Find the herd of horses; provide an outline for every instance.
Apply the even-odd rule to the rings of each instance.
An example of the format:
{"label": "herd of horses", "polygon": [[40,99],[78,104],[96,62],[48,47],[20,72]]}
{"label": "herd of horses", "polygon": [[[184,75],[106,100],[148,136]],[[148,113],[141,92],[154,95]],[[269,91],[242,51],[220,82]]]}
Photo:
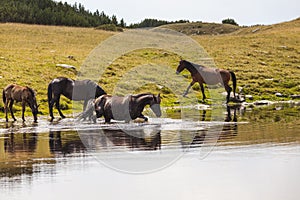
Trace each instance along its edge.
{"label": "herd of horses", "polygon": [[[64,77],[60,77],[52,80],[48,86],[48,102],[50,119],[51,123],[54,119],[53,110],[54,105],[55,105],[61,118],[65,118],[60,108],[60,97],[62,95],[71,100],[84,102],[83,107],[83,112],[77,117],[80,119],[84,119],[88,118],[96,122],[96,118],[104,117],[106,123],[109,123],[113,119],[128,122],[137,118],[141,118],[146,121],[149,119],[141,113],[148,104],[157,117],[161,117],[161,110],[160,106],[161,100],[160,95],[155,95],[151,93],[128,95],[124,97],[108,95],[98,84],[90,80],[74,80]],[[230,94],[232,90],[235,98],[236,84],[236,77],[234,73],[227,70],[210,68],[200,65],[195,64],[185,60],[181,60],[176,70],[176,74],[180,73],[185,69],[191,73],[192,81],[187,88],[183,95],[186,96],[190,88],[197,82],[199,83],[203,97],[203,101],[206,98],[203,84],[213,85],[220,84],[224,87],[227,92],[227,104],[229,101]],[[14,121],[16,121],[13,111],[13,106],[14,102],[21,102],[22,106],[22,120],[25,121],[24,113],[26,104],[30,107],[35,122],[37,122],[38,106],[36,99],[36,94],[34,90],[27,86],[20,86],[15,84],[11,84],[3,89],[3,99],[6,122],[8,122],[8,110],[9,110]],[[231,79],[233,83],[233,89],[228,85]]]}

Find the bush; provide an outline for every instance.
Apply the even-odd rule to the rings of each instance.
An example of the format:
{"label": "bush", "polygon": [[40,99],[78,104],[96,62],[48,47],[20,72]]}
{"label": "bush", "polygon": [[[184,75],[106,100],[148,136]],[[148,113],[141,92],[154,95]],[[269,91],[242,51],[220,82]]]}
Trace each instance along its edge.
{"label": "bush", "polygon": [[232,19],[229,18],[227,19],[222,20],[222,24],[229,24],[237,26],[239,25],[234,21],[236,20]]}
{"label": "bush", "polygon": [[98,29],[108,31],[119,32],[123,32],[123,29],[122,28],[117,26],[114,24],[103,24],[105,25],[101,25],[95,28]]}

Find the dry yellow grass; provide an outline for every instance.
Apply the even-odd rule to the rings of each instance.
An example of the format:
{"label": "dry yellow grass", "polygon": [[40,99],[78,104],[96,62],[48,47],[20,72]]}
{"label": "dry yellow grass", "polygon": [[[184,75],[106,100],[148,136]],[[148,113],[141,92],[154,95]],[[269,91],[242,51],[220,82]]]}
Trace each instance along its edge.
{"label": "dry yellow grass", "polygon": [[[203,47],[214,60],[218,67],[232,70],[237,73],[238,85],[244,87],[246,93],[252,95],[257,99],[276,99],[274,92],[280,92],[288,96],[292,94],[300,94],[300,19],[289,22],[270,26],[258,26],[247,28],[242,28],[230,34],[220,35],[190,36]],[[47,86],[50,80],[59,76],[76,77],[76,71],[56,67],[56,64],[62,63],[72,65],[79,69],[84,60],[95,47],[114,33],[88,28],[80,28],[48,26],[16,24],[9,23],[0,25],[0,89],[8,84],[13,83],[30,86],[36,90],[42,113],[47,115]],[[178,63],[179,56],[161,50],[150,49],[146,50],[135,51],[116,60],[107,70],[99,82],[109,93],[113,87],[113,84],[118,81],[124,72],[133,67],[155,59],[163,65],[167,65],[175,69]],[[175,100],[173,95],[165,88],[161,89],[151,85],[152,90],[163,93],[165,105],[169,105]],[[62,104],[71,107],[70,101],[63,99]],[[142,87],[138,92],[146,91]],[[68,59],[71,54],[75,59]],[[186,80],[190,82],[190,77]]]}

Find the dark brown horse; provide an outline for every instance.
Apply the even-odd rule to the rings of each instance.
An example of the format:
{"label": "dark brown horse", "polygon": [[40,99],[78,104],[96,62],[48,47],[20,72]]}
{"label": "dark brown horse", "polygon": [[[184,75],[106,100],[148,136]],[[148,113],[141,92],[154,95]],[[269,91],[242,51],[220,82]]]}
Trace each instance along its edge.
{"label": "dark brown horse", "polygon": [[[160,101],[161,103],[160,94],[156,95],[149,93],[143,94],[129,95],[124,97],[107,95],[103,95],[93,101],[90,101],[88,105],[86,110],[79,116],[79,120],[80,119],[88,117],[91,119],[94,111],[96,111],[96,117],[98,118],[104,116],[106,123],[110,123],[111,119],[120,120],[125,120],[126,123],[137,118],[141,118],[146,121],[149,119],[142,114],[142,113],[146,105],[149,105],[151,109],[157,117],[161,117]],[[94,119],[95,122],[95,118]]]}
{"label": "dark brown horse", "polygon": [[3,96],[4,108],[6,117],[6,121],[8,122],[8,118],[7,114],[8,112],[8,108],[10,109],[11,115],[14,121],[16,121],[16,119],[13,113],[13,109],[12,109],[14,101],[18,102],[22,102],[22,118],[24,122],[25,120],[24,114],[25,110],[25,106],[28,105],[31,109],[34,118],[34,122],[37,122],[38,106],[36,100],[36,95],[33,89],[30,88],[26,86],[25,87],[16,85],[14,84],[10,84],[12,85],[9,85],[3,89]]}
{"label": "dark brown horse", "polygon": [[214,85],[218,84],[222,84],[227,92],[227,103],[229,102],[230,94],[232,90],[232,89],[229,85],[230,78],[231,80],[232,78],[233,86],[233,90],[234,96],[235,98],[236,86],[236,77],[234,73],[234,72],[222,69],[209,68],[201,65],[194,64],[185,60],[181,60],[177,68],[176,73],[177,75],[181,72],[185,69],[186,69],[190,72],[192,77],[192,81],[184,93],[183,96],[187,95],[190,88],[197,82],[198,82],[201,88],[203,99],[204,101],[206,97],[204,92],[204,88],[203,84]]}
{"label": "dark brown horse", "polygon": [[54,118],[53,113],[53,109],[54,103],[55,103],[59,113],[62,118],[66,118],[63,114],[60,109],[59,100],[60,102],[60,96],[63,95],[70,100],[79,101],[83,100],[84,102],[83,110],[85,110],[88,100],[97,98],[98,97],[106,93],[99,85],[94,82],[90,80],[81,80],[83,81],[68,79],[70,78],[61,77],[53,79],[49,84],[48,87],[48,98],[49,112],[51,119],[52,122]]}

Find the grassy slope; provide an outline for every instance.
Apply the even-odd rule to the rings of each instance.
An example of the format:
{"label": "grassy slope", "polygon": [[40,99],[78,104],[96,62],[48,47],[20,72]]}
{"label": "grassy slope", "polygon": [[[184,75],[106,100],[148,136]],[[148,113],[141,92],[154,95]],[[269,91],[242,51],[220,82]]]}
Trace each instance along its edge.
{"label": "grassy slope", "polygon": [[[56,67],[56,64],[63,63],[72,65],[79,67],[85,58],[96,45],[111,35],[111,33],[102,31],[84,28],[75,28],[65,27],[12,24],[0,24],[0,39],[1,43],[0,48],[0,86],[1,90],[7,85],[13,83],[23,85],[27,85],[33,88],[37,91],[37,95],[40,106],[40,110],[44,114],[48,114],[47,105],[47,87],[49,82],[54,78],[60,76],[66,76],[72,78],[76,78],[76,72],[71,70],[64,69]],[[70,102],[63,98],[63,104],[67,105]],[[76,60],[69,59],[68,55],[73,55]],[[1,99],[0,103],[0,107],[4,106]]]}
{"label": "grassy slope", "polygon": [[[244,28],[230,34],[210,36],[211,35],[191,36],[202,45],[213,58],[217,66],[235,71],[238,79],[238,86],[243,86],[248,94],[254,95],[256,99],[274,99],[274,92],[281,92],[285,94],[300,94],[300,82],[298,77],[300,73],[300,51],[299,47],[300,39],[300,19],[290,22],[271,26]],[[55,67],[59,63],[63,63],[73,65],[79,68],[91,50],[114,33],[85,28],[78,28],[13,24],[0,24],[0,89],[11,83],[26,84],[37,90],[38,98],[43,114],[47,114],[46,91],[49,80],[59,76],[76,77],[76,72]],[[107,72],[100,80],[101,85],[111,94],[114,85],[128,69],[141,64],[150,63],[153,59],[159,63],[176,68],[179,59],[178,55],[170,54],[160,50],[147,50],[133,52],[118,59],[108,68]],[[141,88],[138,92],[150,90],[164,93],[164,101],[167,106],[176,99],[166,88],[160,88],[153,85],[146,88]],[[62,104],[70,108],[70,101],[63,99]],[[67,58],[72,54],[76,61]]]}

